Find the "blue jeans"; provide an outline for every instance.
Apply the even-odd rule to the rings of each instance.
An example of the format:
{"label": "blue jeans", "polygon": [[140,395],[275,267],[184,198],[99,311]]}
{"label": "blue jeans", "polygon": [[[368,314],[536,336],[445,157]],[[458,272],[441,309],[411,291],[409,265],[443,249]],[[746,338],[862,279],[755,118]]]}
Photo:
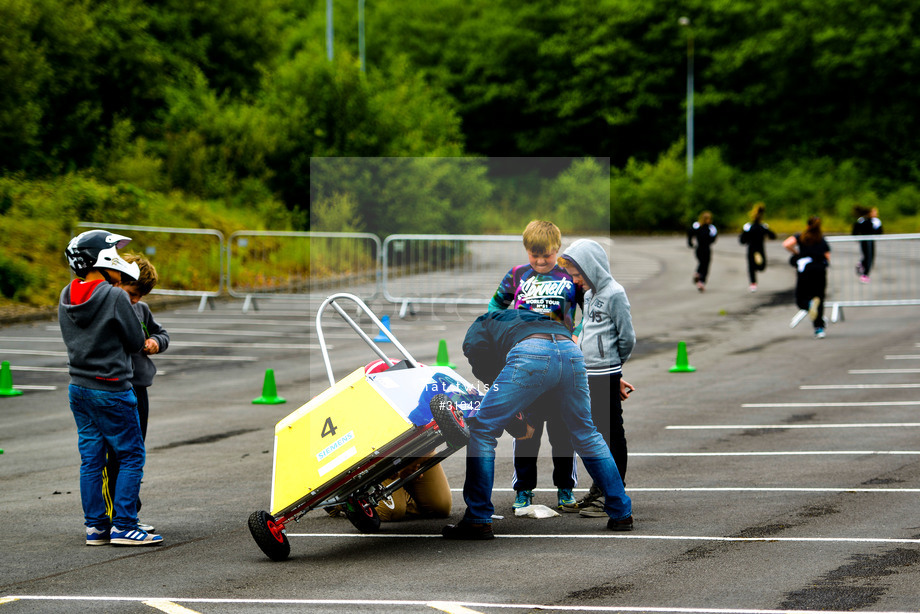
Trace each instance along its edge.
{"label": "blue jeans", "polygon": [[471,438],[467,447],[466,472],[463,496],[467,506],[462,523],[491,523],[494,510],[491,497],[494,482],[495,448],[505,426],[514,414],[530,406],[538,396],[547,395],[548,406],[557,408],[570,432],[572,443],[594,481],[606,495],[605,510],[611,518],[618,520],[631,516],[631,500],[625,493],[624,486],[607,444],[592,422],[589,393],[583,355],[575,344],[566,340],[555,341],[535,338],[521,341],[508,353],[505,366],[488,391],[475,418],[470,425]]}
{"label": "blue jeans", "polygon": [[[137,400],[133,390],[115,392],[91,389],[71,384],[69,388],[70,405],[76,422],[78,434],[78,447],[81,458],[80,477],[81,500],[87,527],[106,528],[112,524],[120,529],[133,529],[137,527],[137,502],[145,459],[145,450],[137,410]],[[113,518],[109,520],[102,492],[102,471],[106,461],[106,445],[117,455],[120,467],[113,503]]]}

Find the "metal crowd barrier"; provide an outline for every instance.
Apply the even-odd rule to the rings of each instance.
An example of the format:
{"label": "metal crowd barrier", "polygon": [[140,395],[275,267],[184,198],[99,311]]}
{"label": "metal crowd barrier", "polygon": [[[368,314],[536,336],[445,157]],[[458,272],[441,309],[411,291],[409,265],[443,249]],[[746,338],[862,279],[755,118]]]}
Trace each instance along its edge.
{"label": "metal crowd barrier", "polygon": [[157,287],[152,290],[151,294],[200,297],[199,312],[209,306],[213,307],[212,299],[223,292],[223,278],[225,246],[223,233],[214,229],[197,229],[145,226],[87,222],[77,222],[77,228],[97,228],[123,232],[133,240],[123,251],[140,253],[149,258],[156,268],[160,282]]}
{"label": "metal crowd barrier", "polygon": [[[831,322],[843,319],[843,307],[920,305],[920,234],[894,234],[889,235],[837,236],[825,237],[831,248],[831,265],[828,270],[828,279],[826,305],[831,311]],[[862,258],[860,244],[865,240],[875,246],[875,255],[868,282],[861,281],[857,267]]]}
{"label": "metal crowd barrier", "polygon": [[330,294],[346,289],[365,300],[370,300],[380,295],[380,262],[381,244],[378,236],[368,233],[300,232],[294,231],[243,231],[233,232],[228,239],[227,284],[229,295],[244,299],[243,312],[253,308],[258,309],[257,299],[280,298],[303,299],[323,299]]}
{"label": "metal crowd barrier", "polygon": [[[212,305],[211,299],[227,291],[230,296],[244,299],[243,312],[258,308],[258,299],[296,299],[323,300],[330,294],[346,291],[368,301],[381,298],[400,305],[401,318],[417,304],[466,305],[487,305],[503,277],[513,267],[527,262],[521,235],[391,235],[383,242],[372,233],[349,233],[245,230],[232,233],[226,241],[219,230],[157,227],[81,222],[77,226],[125,232],[133,240],[128,250],[146,253],[157,267],[161,282],[153,292],[157,294],[201,297],[199,312]],[[592,237],[602,243],[609,254],[613,241],[608,237]],[[579,237],[566,237],[564,248]]]}

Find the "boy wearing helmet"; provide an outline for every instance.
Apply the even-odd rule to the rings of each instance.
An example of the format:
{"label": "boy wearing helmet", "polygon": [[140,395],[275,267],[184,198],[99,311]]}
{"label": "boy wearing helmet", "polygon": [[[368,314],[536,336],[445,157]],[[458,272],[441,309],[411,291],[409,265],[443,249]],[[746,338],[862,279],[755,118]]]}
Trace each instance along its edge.
{"label": "boy wearing helmet", "polygon": [[[145,461],[145,452],[137,411],[137,400],[130,381],[133,372],[131,355],[144,348],[145,335],[126,292],[113,285],[139,277],[139,266],[122,259],[116,250],[129,242],[130,238],[100,230],[90,230],[72,239],[65,251],[71,269],[77,277],[62,290],[58,315],[63,338],[68,350],[68,366],[71,377],[69,388],[70,404],[78,430],[78,448],[81,456],[80,479],[81,498],[85,519],[86,545],[154,545],[162,543],[162,537],[138,529],[136,504]],[[107,443],[119,458],[120,470],[113,504],[114,516],[109,519],[102,493],[102,469],[105,464]]]}

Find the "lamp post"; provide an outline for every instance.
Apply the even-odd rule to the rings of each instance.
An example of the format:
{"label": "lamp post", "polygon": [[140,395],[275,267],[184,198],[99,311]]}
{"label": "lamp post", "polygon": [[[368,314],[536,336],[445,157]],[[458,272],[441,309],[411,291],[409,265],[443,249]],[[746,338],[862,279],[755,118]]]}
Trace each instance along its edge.
{"label": "lamp post", "polygon": [[326,5],[326,37],[327,57],[329,61],[333,61],[333,0],[327,0]]}
{"label": "lamp post", "polygon": [[694,146],[694,123],[693,119],[694,111],[693,103],[694,81],[694,53],[693,34],[689,18],[685,16],[679,19],[680,26],[687,28],[687,96],[686,119],[687,149],[687,157],[686,161],[687,171],[687,180],[692,182],[693,168]]}
{"label": "lamp post", "polygon": [[358,5],[359,41],[359,48],[360,70],[364,73],[366,64],[365,49],[364,20],[364,14],[365,0],[358,0]]}

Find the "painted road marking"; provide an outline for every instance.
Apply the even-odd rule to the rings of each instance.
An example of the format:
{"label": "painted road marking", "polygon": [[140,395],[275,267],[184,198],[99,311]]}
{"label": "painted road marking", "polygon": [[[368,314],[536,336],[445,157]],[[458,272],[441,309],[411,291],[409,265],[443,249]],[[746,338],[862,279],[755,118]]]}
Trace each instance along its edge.
{"label": "painted road marking", "polygon": [[850,374],[913,374],[920,373],[920,369],[855,369],[847,371]]}
{"label": "painted road marking", "polygon": [[886,355],[884,358],[887,360],[913,360],[920,359],[920,355]]}
{"label": "painted road marking", "polygon": [[[428,607],[442,609],[437,606],[448,604],[461,607],[466,607],[522,610],[600,612],[653,612],[663,614],[804,614],[812,611],[802,610],[777,610],[742,608],[706,608],[651,606],[591,606],[579,604],[543,604],[457,601],[451,602],[424,600],[342,599],[278,599],[182,598],[156,599],[133,597],[69,596],[43,596],[24,595],[5,597],[0,599],[44,601],[134,602],[153,601],[164,601],[194,604],[265,605],[362,606],[393,607]],[[875,611],[871,614],[920,614],[920,611]],[[851,611],[838,611],[822,610],[820,614],[852,614]]]}
{"label": "painted road marking", "polygon": [[902,451],[842,450],[840,451],[775,451],[753,452],[693,452],[679,453],[657,452],[634,453],[630,452],[629,456],[644,457],[696,457],[739,456],[797,456],[820,455],[920,455],[920,451]]}
{"label": "painted road marking", "polygon": [[821,402],[785,403],[745,403],[740,406],[744,408],[770,408],[793,407],[871,407],[894,406],[913,406],[920,405],[920,401],[878,401],[876,402],[831,402],[825,403]]}
{"label": "painted road marking", "polygon": [[449,614],[481,614],[479,611],[470,609],[456,602],[444,602],[434,601],[427,604],[429,607],[443,611]]}
{"label": "painted road marking", "polygon": [[665,430],[698,430],[721,429],[808,429],[831,428],[889,428],[920,427],[920,423],[915,423],[906,422],[902,423],[850,423],[828,424],[772,424],[760,425],[756,424],[750,425],[670,425],[665,427]]}
{"label": "painted road marking", "polygon": [[[199,347],[222,348],[242,348],[246,349],[250,348],[267,349],[303,349],[312,350],[321,347],[317,344],[297,344],[275,343],[223,342],[198,342],[179,340],[170,341],[169,347]],[[57,343],[63,345],[63,340],[60,338],[39,338],[15,337],[0,337],[0,341],[30,342],[45,343]],[[327,346],[331,349],[335,346]]]}
{"label": "painted road marking", "polygon": [[[920,493],[920,488],[863,488],[857,487],[853,488],[845,487],[627,487],[625,491],[634,492],[795,492],[818,493],[898,493],[913,494]],[[534,488],[533,492],[556,492],[556,488]],[[516,492],[510,488],[495,488],[492,492]],[[462,493],[463,487],[451,488],[451,492]],[[574,492],[587,492],[588,488],[574,488]]]}
{"label": "painted road marking", "polygon": [[47,367],[25,366],[11,366],[11,370],[18,371],[46,372],[61,373],[68,373],[69,369],[66,367]]}
{"label": "painted road marking", "polygon": [[151,599],[142,601],[142,603],[168,614],[199,614],[197,611],[186,608],[171,601],[163,599]]}
{"label": "painted road marking", "polygon": [[889,389],[912,388],[920,388],[920,383],[906,383],[902,384],[848,384],[826,385],[802,385],[798,387],[803,390],[833,390],[856,389]]}
{"label": "painted road marking", "polygon": [[[563,534],[517,534],[511,535],[495,534],[497,539],[589,539],[612,540],[685,541],[746,542],[832,543],[872,543],[895,544],[920,544],[920,538],[870,538],[848,537],[783,537],[775,536],[753,537],[670,535],[617,534],[578,534],[567,533]],[[288,533],[287,538],[302,538],[383,539],[425,539],[429,538],[444,539],[440,533],[427,534],[361,533]]]}

